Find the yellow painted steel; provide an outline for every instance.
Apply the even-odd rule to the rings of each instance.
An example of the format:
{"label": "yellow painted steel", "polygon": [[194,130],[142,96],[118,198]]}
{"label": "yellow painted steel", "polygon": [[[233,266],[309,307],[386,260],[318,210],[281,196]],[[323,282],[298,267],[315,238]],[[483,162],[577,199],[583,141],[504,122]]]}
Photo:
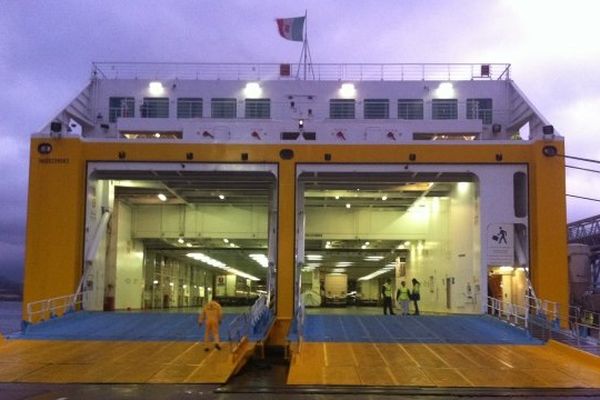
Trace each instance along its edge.
{"label": "yellow painted steel", "polygon": [[[303,343],[301,354],[293,354],[287,384],[298,385],[365,385],[462,387],[577,388],[575,387],[600,388],[600,358],[589,354],[574,356],[564,346],[551,341],[544,346],[505,345],[423,344],[356,343]],[[586,362],[580,361],[583,356]]]}
{"label": "yellow painted steel", "polygon": [[[234,357],[230,351],[230,344],[224,342],[222,351],[212,350],[205,353],[203,343],[181,342],[75,341],[54,341],[10,340],[0,345],[0,382],[74,383],[224,383],[245,361],[245,357]],[[245,351],[249,354],[254,351],[254,344],[249,343]]]}
{"label": "yellow painted steel", "polygon": [[[247,153],[249,163],[277,163],[279,167],[279,225],[277,279],[277,321],[271,341],[275,343],[283,343],[293,312],[295,167],[297,163],[347,164],[374,163],[407,164],[463,164],[467,163],[490,164],[517,163],[529,166],[531,269],[535,289],[540,297],[559,302],[563,308],[562,316],[567,316],[568,292],[565,224],[564,159],[560,157],[547,157],[542,154],[543,145],[555,145],[562,153],[563,141],[541,142],[487,143],[483,142],[459,144],[429,143],[397,145],[278,145],[218,144],[117,142],[95,142],[72,138],[55,139],[36,137],[31,142],[29,197],[25,277],[24,306],[29,302],[73,293],[81,275],[82,265],[86,165],[88,161],[145,162],[165,162],[188,163],[187,153],[193,153],[193,162],[241,163],[241,153]],[[53,151],[46,155],[38,154],[37,145],[45,142],[52,143]],[[279,153],[284,147],[295,151],[293,160],[282,160]],[[331,154],[331,161],[325,161],[325,153]],[[415,161],[408,161],[411,154],[415,156]]]}

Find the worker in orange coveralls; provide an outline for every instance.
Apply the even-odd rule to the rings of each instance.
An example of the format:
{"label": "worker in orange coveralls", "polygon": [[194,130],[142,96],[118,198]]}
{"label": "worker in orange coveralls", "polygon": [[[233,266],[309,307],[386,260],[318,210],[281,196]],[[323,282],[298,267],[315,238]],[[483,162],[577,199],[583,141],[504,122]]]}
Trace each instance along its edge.
{"label": "worker in orange coveralls", "polygon": [[205,322],[205,336],[204,340],[205,344],[205,351],[209,351],[210,335],[215,342],[215,347],[217,350],[221,350],[219,333],[219,328],[222,317],[222,309],[219,303],[214,300],[212,300],[206,304],[198,317],[198,323],[200,327]]}

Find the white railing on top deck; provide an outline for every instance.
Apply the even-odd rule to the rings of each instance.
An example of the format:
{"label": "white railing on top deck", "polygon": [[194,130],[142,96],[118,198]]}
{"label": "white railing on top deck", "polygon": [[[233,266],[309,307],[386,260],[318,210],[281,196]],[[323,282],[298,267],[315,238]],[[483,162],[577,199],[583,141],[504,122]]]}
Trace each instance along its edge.
{"label": "white railing on top deck", "polygon": [[[452,81],[482,79],[491,80],[510,80],[510,64],[506,63],[385,63],[347,63],[343,64],[329,63],[312,64],[312,72],[307,74],[309,80],[335,81],[339,80],[356,81],[418,81],[422,80],[437,81]],[[299,67],[303,72],[303,66],[298,64],[262,63],[182,63],[154,62],[93,62],[92,67],[92,76],[99,79],[174,79],[197,80],[295,80]],[[282,74],[282,65],[288,66],[289,73]]]}

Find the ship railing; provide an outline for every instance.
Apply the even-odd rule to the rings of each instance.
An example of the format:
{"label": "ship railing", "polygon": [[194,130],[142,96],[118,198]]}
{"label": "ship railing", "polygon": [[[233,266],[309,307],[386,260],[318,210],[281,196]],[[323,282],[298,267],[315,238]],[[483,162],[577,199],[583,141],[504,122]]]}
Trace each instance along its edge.
{"label": "ship railing", "polygon": [[529,325],[529,311],[528,307],[488,296],[488,314],[489,314],[498,318],[527,329]]}
{"label": "ship railing", "polygon": [[578,306],[570,306],[569,311],[569,324],[571,335],[575,338],[577,346],[579,346],[585,341],[586,343],[593,342],[598,346],[600,346],[600,313],[584,309]]}
{"label": "ship railing", "polygon": [[[286,63],[202,63],[183,62],[179,63],[161,62],[93,62],[92,67],[92,77],[98,79],[175,79],[198,80],[291,80],[304,78],[302,65]],[[354,81],[451,81],[482,79],[487,80],[510,80],[510,63],[320,63],[310,65],[306,80],[331,81],[343,80]]]}
{"label": "ship railing", "polygon": [[262,336],[259,341],[264,340],[264,333],[269,331],[270,310],[268,306],[268,300],[266,295],[262,294],[258,298],[247,312],[239,315],[232,321],[228,327],[228,335],[231,345],[231,352],[234,356],[242,353],[240,350],[247,341],[255,334]]}
{"label": "ship railing", "polygon": [[72,294],[31,302],[27,304],[26,311],[27,315],[25,320],[30,324],[44,321],[50,319],[56,318],[68,313],[81,310],[82,308],[82,294]]}

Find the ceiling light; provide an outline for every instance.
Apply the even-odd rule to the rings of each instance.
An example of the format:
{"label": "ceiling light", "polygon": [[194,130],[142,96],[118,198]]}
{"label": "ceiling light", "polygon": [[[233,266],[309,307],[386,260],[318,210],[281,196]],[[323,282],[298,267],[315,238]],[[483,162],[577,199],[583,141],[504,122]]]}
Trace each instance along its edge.
{"label": "ceiling light", "polygon": [[410,246],[410,242],[409,241],[405,241],[404,244],[406,246]]}
{"label": "ceiling light", "polygon": [[158,280],[154,280],[153,283],[154,285],[155,283],[155,285],[159,283],[159,281]]}
{"label": "ceiling light", "polygon": [[177,241],[179,242],[177,243],[184,244],[184,240],[181,236]]}
{"label": "ceiling light", "polygon": [[254,254],[249,254],[249,257],[262,266],[262,267],[267,268],[269,264],[267,256],[261,253],[256,253]]}
{"label": "ceiling light", "polygon": [[385,257],[383,256],[367,256],[367,257],[363,259],[366,261],[378,261],[383,259]]}
{"label": "ceiling light", "polygon": [[237,246],[233,243],[229,243],[230,247],[232,247],[232,248]]}
{"label": "ceiling light", "polygon": [[227,238],[223,238],[224,243],[229,243],[229,240]]}
{"label": "ceiling light", "polygon": [[222,194],[220,194],[218,195],[219,199],[224,200],[225,198],[226,197]]}
{"label": "ceiling light", "polygon": [[169,286],[173,287],[175,285],[173,284],[175,283],[171,282],[170,281]]}
{"label": "ceiling light", "polygon": [[149,83],[149,91],[151,95],[156,96],[162,95],[164,92],[164,88],[161,82],[157,81],[153,81]]}
{"label": "ceiling light", "polygon": [[346,261],[336,262],[336,267],[347,267],[352,265],[354,263],[352,262]]}
{"label": "ceiling light", "polygon": [[156,132],[153,136],[156,138],[160,138],[161,136],[162,135],[158,132]]}
{"label": "ceiling light", "polygon": [[388,199],[387,195],[383,195],[381,198],[382,201],[386,201]]}
{"label": "ceiling light", "polygon": [[369,246],[370,244],[369,240],[368,242],[367,240],[364,244],[365,246]]}
{"label": "ceiling light", "polygon": [[165,194],[161,193],[160,192],[157,196],[160,200],[164,202],[165,201],[167,200],[167,196]]}
{"label": "ceiling light", "polygon": [[344,268],[336,268],[332,269],[332,271],[333,272],[337,273],[346,272],[346,269]]}
{"label": "ceiling light", "polygon": [[192,243],[188,242],[189,243],[186,243],[187,248],[188,247],[192,247],[193,246]]}
{"label": "ceiling light", "polygon": [[362,249],[366,249],[367,246],[366,245],[362,245],[361,248]]}
{"label": "ceiling light", "polygon": [[350,207],[351,209],[351,204],[350,203],[346,203],[345,207],[349,209]]}
{"label": "ceiling light", "polygon": [[316,254],[311,254],[304,256],[309,260],[322,260],[323,256],[324,255]]}
{"label": "ceiling light", "polygon": [[339,200],[340,196],[338,195],[336,195],[335,198],[337,200]]}

